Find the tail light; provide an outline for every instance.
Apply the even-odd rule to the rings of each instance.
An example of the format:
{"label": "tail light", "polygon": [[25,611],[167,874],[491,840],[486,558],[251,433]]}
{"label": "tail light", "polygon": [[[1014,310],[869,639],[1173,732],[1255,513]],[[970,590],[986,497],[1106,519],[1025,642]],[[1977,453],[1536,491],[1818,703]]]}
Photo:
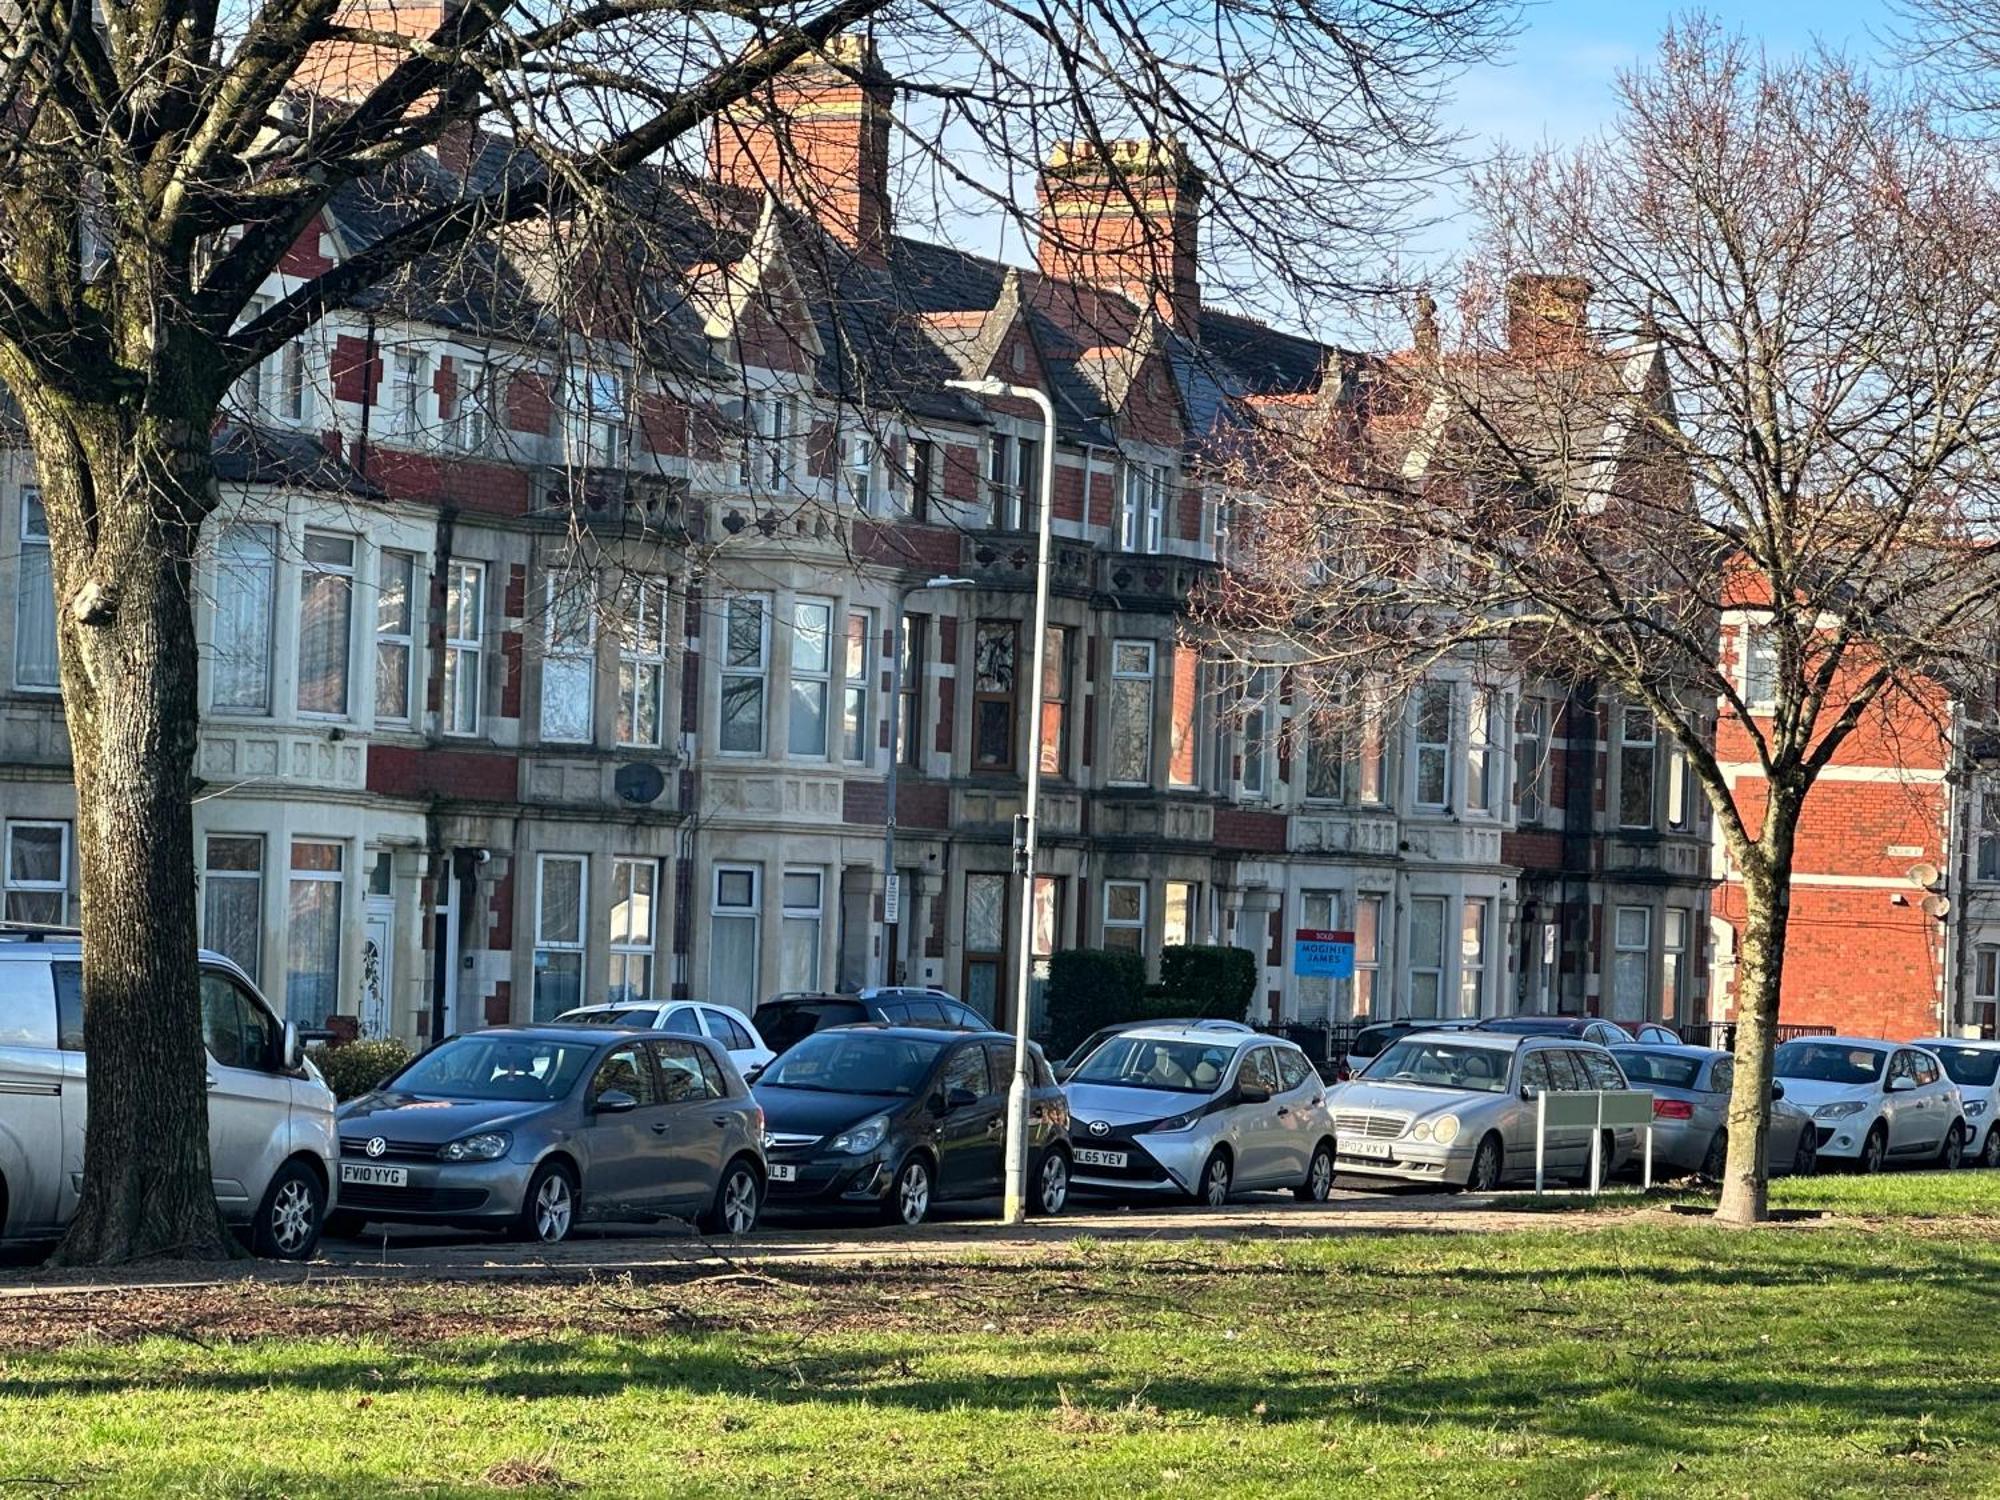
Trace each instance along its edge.
{"label": "tail light", "polygon": [[1652,1108],[1655,1119],[1687,1120],[1692,1118],[1693,1108],[1690,1102],[1664,1098],[1655,1098]]}
{"label": "tail light", "polygon": [[1352,1075],[1349,1067],[1344,1063],[1337,1066],[1335,1070],[1335,1081],[1341,1083],[1351,1081]]}

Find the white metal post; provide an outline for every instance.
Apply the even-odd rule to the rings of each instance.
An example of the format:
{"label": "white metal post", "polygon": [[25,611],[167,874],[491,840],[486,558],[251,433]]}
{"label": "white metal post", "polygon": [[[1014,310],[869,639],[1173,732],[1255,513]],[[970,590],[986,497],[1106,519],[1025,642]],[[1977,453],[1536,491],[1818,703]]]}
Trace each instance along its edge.
{"label": "white metal post", "polygon": [[1597,1119],[1591,1134],[1589,1194],[1595,1196],[1599,1192],[1601,1176],[1601,1156],[1603,1129],[1603,1095],[1600,1090],[1597,1095]]}
{"label": "white metal post", "polygon": [[1650,1122],[1645,1127],[1644,1163],[1643,1176],[1643,1190],[1649,1192],[1652,1185],[1653,1159],[1653,1128]]}
{"label": "white metal post", "polygon": [[1535,1191],[1538,1197],[1544,1192],[1544,1184],[1547,1102],[1547,1091],[1537,1094],[1535,1164]]}

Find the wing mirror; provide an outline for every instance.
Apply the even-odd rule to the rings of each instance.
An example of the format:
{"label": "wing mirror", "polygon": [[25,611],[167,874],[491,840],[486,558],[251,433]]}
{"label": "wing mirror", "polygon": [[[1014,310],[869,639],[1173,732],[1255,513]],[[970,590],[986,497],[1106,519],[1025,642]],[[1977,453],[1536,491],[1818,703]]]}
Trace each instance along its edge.
{"label": "wing mirror", "polygon": [[1773,1080],[1771,1086],[1771,1099],[1776,1102],[1785,1098],[1785,1088],[1782,1080]]}
{"label": "wing mirror", "polygon": [[1235,1092],[1240,1103],[1257,1104],[1268,1102],[1272,1096],[1270,1089],[1263,1084],[1253,1081],[1240,1081]]}
{"label": "wing mirror", "polygon": [[295,1072],[303,1065],[303,1047],[299,1030],[295,1023],[288,1021],[283,1024],[281,1048],[282,1054],[282,1070],[286,1072]]}
{"label": "wing mirror", "polygon": [[608,1090],[595,1100],[593,1106],[596,1113],[603,1114],[619,1114],[633,1111],[637,1106],[637,1100],[633,1095],[622,1090]]}
{"label": "wing mirror", "polygon": [[958,1110],[976,1105],[979,1101],[979,1096],[971,1090],[963,1087],[954,1087],[945,1095],[945,1103],[947,1110]]}
{"label": "wing mirror", "polygon": [[768,1068],[769,1064],[756,1064],[743,1072],[743,1077],[746,1085],[754,1084]]}
{"label": "wing mirror", "polygon": [[1887,1087],[1887,1092],[1898,1093],[1913,1091],[1916,1087],[1916,1081],[1907,1075],[1900,1075],[1889,1080]]}

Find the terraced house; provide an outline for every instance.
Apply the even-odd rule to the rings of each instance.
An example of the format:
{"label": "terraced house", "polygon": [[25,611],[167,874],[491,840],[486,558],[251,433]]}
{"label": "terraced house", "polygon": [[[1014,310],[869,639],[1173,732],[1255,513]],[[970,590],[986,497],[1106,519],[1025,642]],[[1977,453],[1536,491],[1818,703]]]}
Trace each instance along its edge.
{"label": "terraced house", "polygon": [[[228,492],[204,539],[202,795],[196,812],[205,942],[236,957],[302,1025],[339,1015],[415,1041],[609,997],[695,995],[748,1009],[770,993],[894,980],[943,985],[998,1018],[1017,951],[1234,942],[1263,960],[1262,1020],[1601,1006],[1603,967],[1647,976],[1620,999],[1660,1014],[1662,975],[1699,970],[1705,883],[1635,925],[1601,895],[1602,846],[1641,782],[1667,818],[1666,762],[1619,715],[1445,676],[1351,745],[1293,735],[1283,671],[1216,672],[1183,630],[1188,602],[1227,545],[1227,498],[1200,481],[1204,445],[1258,401],[1357,402],[1377,363],[1203,304],[1197,243],[1204,183],[1171,144],[1059,148],[1038,189],[1049,236],[1037,264],[1016,266],[897,234],[889,195],[892,87],[867,46],[850,40],[717,129],[704,174],[640,172],[625,185],[617,233],[513,232],[333,315],[247,381],[218,440]],[[32,468],[17,454],[0,479],[10,609],[0,612],[0,785],[8,920],[73,918],[72,800],[52,653],[52,604]],[[456,139],[390,181],[342,194],[268,290],[356,250],[402,216],[526,168],[495,141]],[[1043,774],[1040,876],[1025,931],[1009,900],[1012,829],[1031,756]],[[1042,713],[1027,717],[1036,526],[1048,506],[1056,539]],[[1289,936],[1297,927],[1353,929],[1359,954],[1353,981],[1294,977]],[[1030,401],[962,389],[989,380],[1046,392],[1056,413],[1051,484],[1041,480],[1048,434]],[[1563,929],[1522,869],[1553,864],[1568,884]],[[370,75],[365,49],[329,60],[329,93]],[[890,772],[897,781],[894,899],[882,849]]]}

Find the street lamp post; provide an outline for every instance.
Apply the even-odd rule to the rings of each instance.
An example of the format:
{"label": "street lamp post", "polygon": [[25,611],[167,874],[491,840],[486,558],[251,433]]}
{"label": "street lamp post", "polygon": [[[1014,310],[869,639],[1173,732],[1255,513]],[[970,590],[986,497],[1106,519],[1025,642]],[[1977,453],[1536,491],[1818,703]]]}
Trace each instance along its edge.
{"label": "street lamp post", "polygon": [[[891,676],[888,725],[888,764],[885,789],[884,886],[885,917],[876,981],[883,985],[893,983],[886,906],[890,884],[898,879],[895,858],[899,756],[900,704],[902,689],[903,620],[909,599],[915,592],[972,587],[973,579],[941,575],[903,587],[898,593],[892,617],[890,644]],[[898,889],[899,903],[898,924],[902,921],[900,903],[908,897]]]}
{"label": "street lamp post", "polygon": [[1056,427],[1052,404],[1041,390],[990,379],[946,382],[948,386],[981,396],[1026,400],[1039,410],[1043,423],[1030,687],[1029,748],[1023,812],[1017,822],[1013,861],[1019,881],[1014,1027],[1015,1037],[1014,1071],[1008,1097],[1003,1212],[1005,1223],[1020,1224],[1026,1217],[1028,1165],[1028,1102],[1032,1081],[1028,1049],[1029,1001],[1032,961],[1032,928],[1040,769],[1039,732],[1043,709],[1043,683],[1051,557],[1051,523]]}

